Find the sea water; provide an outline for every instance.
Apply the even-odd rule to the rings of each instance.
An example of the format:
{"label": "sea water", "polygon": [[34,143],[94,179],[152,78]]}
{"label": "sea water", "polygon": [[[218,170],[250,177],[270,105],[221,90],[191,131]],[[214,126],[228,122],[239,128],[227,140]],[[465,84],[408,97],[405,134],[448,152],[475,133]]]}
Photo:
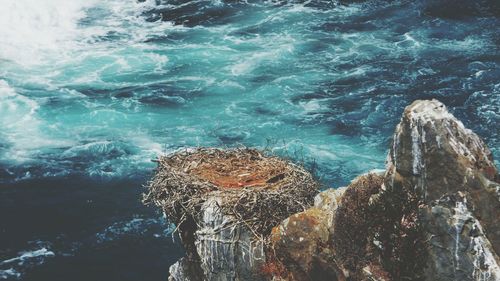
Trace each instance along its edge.
{"label": "sea water", "polygon": [[500,6],[495,0],[338,1],[188,0],[151,1],[119,0],[2,0],[0,7],[0,279],[49,280],[166,280],[169,265],[182,255],[182,249],[170,235],[171,226],[153,209],[142,206],[139,194],[155,166],[151,159],[181,148],[197,146],[246,146],[266,148],[310,167],[326,186],[337,187],[347,184],[357,174],[383,167],[392,132],[405,106],[416,99],[437,98],[446,104],[452,112],[486,141],[498,159],[500,108]]}

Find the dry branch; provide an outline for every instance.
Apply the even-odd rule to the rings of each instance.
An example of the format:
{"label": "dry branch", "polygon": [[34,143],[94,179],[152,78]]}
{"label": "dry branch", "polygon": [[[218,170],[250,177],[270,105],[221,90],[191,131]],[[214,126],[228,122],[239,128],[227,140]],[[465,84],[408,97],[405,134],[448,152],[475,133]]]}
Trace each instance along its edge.
{"label": "dry branch", "polygon": [[304,210],[312,204],[314,196],[320,187],[311,174],[301,167],[279,157],[266,155],[259,150],[244,148],[231,149],[199,148],[198,149],[184,150],[159,158],[156,172],[148,186],[148,190],[144,197],[144,202],[154,204],[161,207],[169,220],[179,226],[188,218],[192,218],[197,223],[200,219],[200,207],[208,198],[215,193],[224,200],[220,207],[222,212],[235,218],[233,224],[245,224],[259,240],[268,236],[272,228],[290,215]]}

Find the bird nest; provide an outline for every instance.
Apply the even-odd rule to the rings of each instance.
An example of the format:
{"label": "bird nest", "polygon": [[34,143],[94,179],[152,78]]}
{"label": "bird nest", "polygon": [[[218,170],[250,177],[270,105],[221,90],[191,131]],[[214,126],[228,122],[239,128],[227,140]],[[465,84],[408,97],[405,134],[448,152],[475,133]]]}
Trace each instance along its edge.
{"label": "bird nest", "polygon": [[244,224],[259,238],[267,236],[272,228],[290,215],[304,210],[312,204],[314,196],[319,189],[319,185],[310,173],[300,166],[274,156],[269,156],[258,150],[245,148],[231,149],[199,148],[190,150],[184,150],[159,158],[156,172],[149,184],[147,193],[143,196],[145,203],[153,203],[162,208],[165,214],[170,221],[178,226],[187,220],[193,220],[197,223],[201,219],[200,210],[203,203],[214,194],[223,199],[219,206],[223,214],[232,216],[234,224]]}

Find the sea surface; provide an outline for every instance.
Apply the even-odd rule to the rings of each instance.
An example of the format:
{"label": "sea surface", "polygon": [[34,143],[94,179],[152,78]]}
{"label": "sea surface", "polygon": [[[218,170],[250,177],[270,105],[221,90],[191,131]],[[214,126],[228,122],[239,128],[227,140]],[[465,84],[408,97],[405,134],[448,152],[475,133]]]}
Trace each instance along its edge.
{"label": "sea surface", "polygon": [[0,280],[166,280],[169,266],[184,253],[171,233],[172,227],[154,208],[142,206],[141,193],[155,166],[151,160],[162,154],[193,146],[248,146],[266,148],[301,163],[314,170],[325,186],[336,187],[346,185],[356,175],[374,169],[382,169],[392,133],[405,106],[416,99],[437,98],[446,104],[453,113],[487,142],[499,162],[500,153],[500,3],[495,0],[330,1],[324,0],[293,1],[235,0],[170,0],[166,1],[104,0],[2,0],[0,4]]}

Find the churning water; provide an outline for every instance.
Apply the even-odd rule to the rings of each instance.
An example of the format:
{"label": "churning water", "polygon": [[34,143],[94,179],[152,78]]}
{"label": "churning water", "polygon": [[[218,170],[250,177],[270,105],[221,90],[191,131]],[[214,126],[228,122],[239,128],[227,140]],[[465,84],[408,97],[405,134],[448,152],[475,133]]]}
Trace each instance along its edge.
{"label": "churning water", "polygon": [[141,188],[154,167],[150,160],[160,154],[191,146],[271,146],[277,153],[286,154],[315,168],[324,183],[331,186],[342,186],[359,173],[383,167],[390,136],[404,107],[417,98],[439,98],[470,128],[484,138],[498,158],[500,109],[500,5],[496,0],[337,1],[191,0],[146,1],[124,0],[2,0],[0,11],[0,279],[53,280],[165,280],[169,266],[183,253],[169,235],[169,226],[160,215],[140,204]]}

